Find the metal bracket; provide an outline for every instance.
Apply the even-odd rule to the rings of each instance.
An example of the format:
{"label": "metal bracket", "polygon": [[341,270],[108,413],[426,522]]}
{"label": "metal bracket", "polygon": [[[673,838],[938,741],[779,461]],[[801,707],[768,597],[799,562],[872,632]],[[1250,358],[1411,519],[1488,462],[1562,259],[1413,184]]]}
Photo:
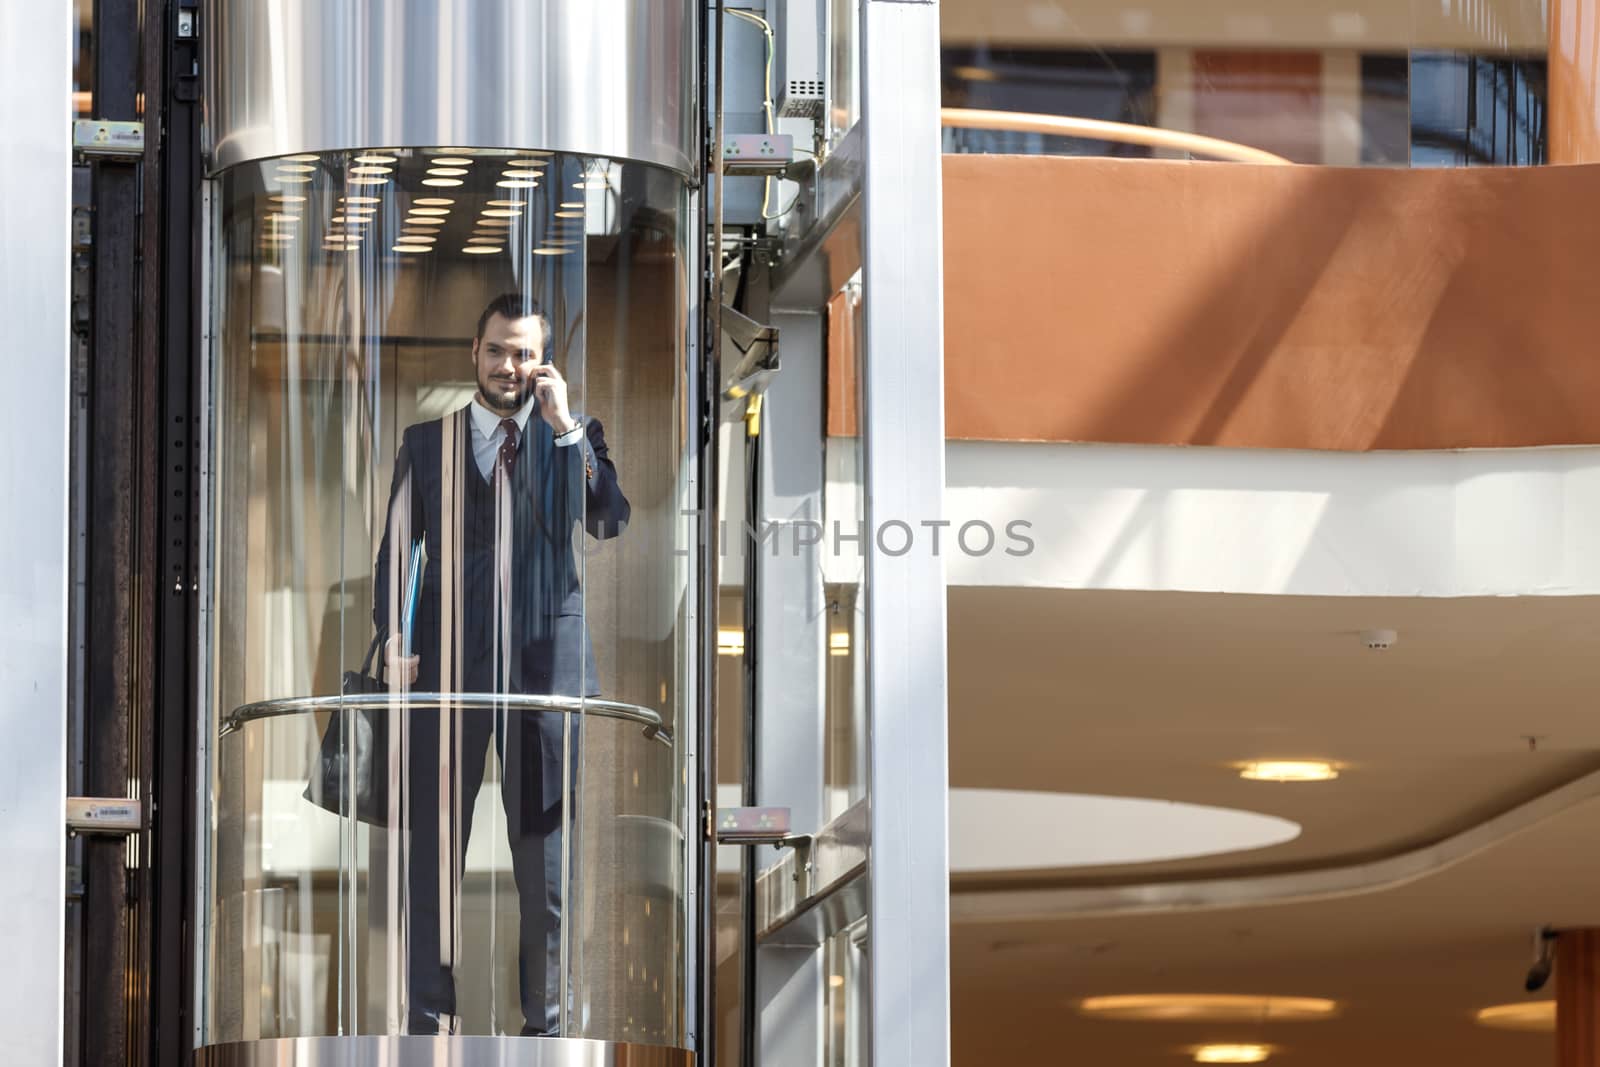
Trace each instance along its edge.
{"label": "metal bracket", "polygon": [[771,844],[778,847],[791,840],[809,835],[795,835],[791,833],[791,809],[786,807],[735,807],[717,809],[715,838],[719,844],[748,845]]}
{"label": "metal bracket", "polygon": [[143,157],[145,145],[144,123],[140,121],[91,120],[76,120],[73,124],[73,148],[79,155],[93,159],[136,161]]}
{"label": "metal bracket", "polygon": [[143,805],[140,800],[124,798],[86,797],[68,797],[66,801],[66,827],[70,834],[132,835],[143,829]]}

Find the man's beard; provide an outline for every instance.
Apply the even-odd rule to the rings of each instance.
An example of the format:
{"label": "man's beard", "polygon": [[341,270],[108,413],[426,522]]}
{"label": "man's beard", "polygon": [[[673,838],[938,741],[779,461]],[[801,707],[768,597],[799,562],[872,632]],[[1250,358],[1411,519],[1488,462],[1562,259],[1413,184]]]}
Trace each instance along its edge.
{"label": "man's beard", "polygon": [[532,380],[509,386],[504,383],[487,378],[479,378],[479,392],[484,399],[490,402],[494,408],[503,411],[514,411],[521,408],[532,393],[534,384]]}

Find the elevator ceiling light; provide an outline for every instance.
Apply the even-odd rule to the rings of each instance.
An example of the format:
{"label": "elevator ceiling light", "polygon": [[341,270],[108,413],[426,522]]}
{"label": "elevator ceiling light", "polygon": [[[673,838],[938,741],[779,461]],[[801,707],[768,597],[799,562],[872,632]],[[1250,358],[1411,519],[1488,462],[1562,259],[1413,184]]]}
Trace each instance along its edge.
{"label": "elevator ceiling light", "polygon": [[408,214],[415,216],[439,216],[441,217],[449,215],[451,209],[444,207],[425,207],[415,206],[410,209]]}
{"label": "elevator ceiling light", "polygon": [[353,186],[369,186],[386,184],[388,179],[384,177],[374,176],[355,176],[346,179],[346,184]]}
{"label": "elevator ceiling light", "polygon": [[426,170],[429,175],[435,177],[460,177],[469,173],[466,169],[457,167],[433,167]]}
{"label": "elevator ceiling light", "polygon": [[536,188],[539,182],[530,180],[504,178],[496,182],[497,187],[504,188],[520,188],[527,189]]}
{"label": "elevator ceiling light", "polygon": [[437,167],[453,168],[470,166],[473,160],[467,158],[453,157],[432,158],[432,163]]}
{"label": "elevator ceiling light", "polygon": [[1336,765],[1328,761],[1314,760],[1258,760],[1239,765],[1240,777],[1251,780],[1281,782],[1316,782],[1334,780],[1340,775]]}
{"label": "elevator ceiling light", "polygon": [[393,164],[398,162],[398,157],[390,155],[378,154],[364,154],[353,157],[353,161],[360,164],[384,165]]}
{"label": "elevator ceiling light", "polygon": [[269,200],[286,204],[293,203],[302,203],[306,202],[308,198],[302,195],[290,194],[276,194],[269,197]]}
{"label": "elevator ceiling light", "polygon": [[571,219],[583,218],[585,213],[582,211],[558,211],[554,213],[556,218]]}
{"label": "elevator ceiling light", "polygon": [[1509,1003],[1485,1008],[1475,1013],[1475,1022],[1486,1027],[1511,1030],[1545,1032],[1553,1032],[1556,1026],[1557,1006],[1555,1000],[1540,1000]]}
{"label": "elevator ceiling light", "polygon": [[382,198],[373,196],[357,195],[348,195],[339,197],[340,202],[347,204],[370,205],[382,204]]}
{"label": "elevator ceiling light", "polygon": [[299,163],[306,162],[316,162],[319,157],[314,154],[295,154],[282,157],[283,161]]}
{"label": "elevator ceiling light", "polygon": [[741,629],[718,629],[717,651],[719,655],[735,656],[743,654],[745,645],[745,632]]}
{"label": "elevator ceiling light", "polygon": [[460,178],[429,177],[422,180],[421,184],[432,187],[460,187],[464,182]]}
{"label": "elevator ceiling light", "polygon": [[423,253],[431,251],[431,247],[427,245],[409,244],[397,244],[392,247],[392,251],[402,253]]}
{"label": "elevator ceiling light", "polygon": [[1129,1021],[1226,1022],[1300,1021],[1332,1018],[1338,1011],[1337,1001],[1320,998],[1255,995],[1211,994],[1135,994],[1089,997],[1079,1003],[1079,1012],[1098,1018]]}
{"label": "elevator ceiling light", "polygon": [[1251,1064],[1264,1062],[1269,1058],[1273,1050],[1270,1046],[1255,1044],[1212,1044],[1194,1048],[1194,1061],[1203,1064]]}
{"label": "elevator ceiling light", "polygon": [[521,218],[521,213],[520,209],[499,208],[489,208],[482,211],[480,215],[485,218]]}
{"label": "elevator ceiling light", "polygon": [[455,201],[453,198],[437,197],[430,197],[426,198],[418,198],[413,203],[418,206],[426,206],[434,207],[454,205]]}
{"label": "elevator ceiling light", "polygon": [[463,248],[461,251],[466,254],[492,254],[499,253],[504,249],[500,246],[496,245],[470,245]]}
{"label": "elevator ceiling light", "polygon": [[276,166],[279,172],[289,174],[305,174],[314,173],[317,168],[311,165],[296,163],[281,163]]}

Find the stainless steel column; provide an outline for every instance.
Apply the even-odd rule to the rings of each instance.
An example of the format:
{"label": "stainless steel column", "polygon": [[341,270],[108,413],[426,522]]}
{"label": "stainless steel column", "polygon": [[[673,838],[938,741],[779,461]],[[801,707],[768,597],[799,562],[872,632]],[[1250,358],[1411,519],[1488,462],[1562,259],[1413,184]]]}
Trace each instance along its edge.
{"label": "stainless steel column", "polygon": [[[903,555],[890,555],[874,542],[868,557],[870,678],[870,919],[871,1046],[873,1063],[938,1067],[949,1062],[949,926],[947,836],[947,744],[944,563],[922,537],[922,523],[940,519],[944,483],[941,155],[939,120],[939,10],[931,0],[861,0],[861,67],[865,141],[863,266],[866,321],[865,398],[867,519],[874,532],[897,520],[917,531],[916,545]],[[905,539],[890,532],[891,547]]]}
{"label": "stainless steel column", "polygon": [[0,433],[0,498],[6,502],[0,529],[0,628],[0,680],[0,747],[7,755],[7,772],[0,793],[0,849],[9,867],[0,887],[0,914],[5,915],[7,962],[0,979],[0,998],[10,1013],[3,1059],[18,1064],[61,1063],[62,1052],[67,637],[66,633],[69,429],[69,264],[71,217],[71,66],[73,15],[71,4],[0,4],[0,129],[5,129],[6,167],[0,174],[0,234],[5,234],[6,252],[0,256],[0,310],[7,325],[9,351],[0,361],[0,390],[13,401]]}

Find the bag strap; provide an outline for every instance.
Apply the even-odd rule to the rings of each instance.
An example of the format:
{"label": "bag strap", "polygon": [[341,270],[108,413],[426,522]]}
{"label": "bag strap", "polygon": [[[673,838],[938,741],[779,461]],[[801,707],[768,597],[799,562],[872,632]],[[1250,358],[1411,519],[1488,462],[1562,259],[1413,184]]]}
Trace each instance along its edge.
{"label": "bag strap", "polygon": [[[379,648],[385,641],[388,631],[387,625],[378,626],[372,642],[361,666],[361,673],[369,676],[370,669]],[[380,681],[381,673],[385,668],[387,664],[380,664]]]}

